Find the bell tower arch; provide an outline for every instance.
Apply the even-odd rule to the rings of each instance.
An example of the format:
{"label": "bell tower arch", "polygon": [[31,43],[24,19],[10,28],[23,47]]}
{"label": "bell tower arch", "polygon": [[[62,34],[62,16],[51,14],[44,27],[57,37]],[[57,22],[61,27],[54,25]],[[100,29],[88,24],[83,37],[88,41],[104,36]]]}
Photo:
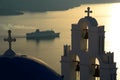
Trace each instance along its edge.
{"label": "bell tower arch", "polygon": [[[71,47],[66,45],[66,47],[64,47],[64,56],[63,54],[61,62],[62,70],[62,75],[64,76],[64,80],[75,80],[76,78],[76,71],[75,73],[76,66],[76,62],[79,62],[79,69],[77,64],[77,69],[80,73],[80,79],[78,80],[95,80],[97,78],[101,80],[116,80],[115,75],[116,77],[116,63],[114,61],[114,54],[111,52],[109,52],[105,53],[104,48],[104,41],[105,35],[104,26],[98,26],[98,23],[96,19],[90,16],[90,12],[91,13],[93,12],[89,9],[91,8],[89,6],[85,12],[87,12],[87,16],[84,16],[86,17],[80,19],[77,24],[72,24],[71,35]],[[76,61],[76,56],[78,56],[80,61]],[[99,64],[96,64],[96,58],[99,62]]]}

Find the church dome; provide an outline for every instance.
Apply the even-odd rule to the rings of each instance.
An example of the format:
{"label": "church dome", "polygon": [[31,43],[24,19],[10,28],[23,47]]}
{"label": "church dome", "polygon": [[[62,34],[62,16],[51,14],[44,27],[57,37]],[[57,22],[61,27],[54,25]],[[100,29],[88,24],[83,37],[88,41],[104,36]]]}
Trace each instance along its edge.
{"label": "church dome", "polygon": [[98,24],[97,20],[95,18],[88,16],[86,16],[86,17],[79,20],[78,23],[79,24],[84,23],[82,22],[87,22],[88,26],[97,26]]}
{"label": "church dome", "polygon": [[12,49],[8,49],[4,54],[4,56],[15,56],[16,54]]}
{"label": "church dome", "polygon": [[62,80],[62,77],[57,73],[49,67],[46,64],[39,60],[25,55],[16,55],[16,54],[12,49],[12,45],[11,43],[16,41],[16,39],[11,37],[11,30],[8,30],[8,38],[5,38],[4,41],[8,41],[9,45],[9,49],[2,55],[0,57],[0,80]]}
{"label": "church dome", "polygon": [[[24,55],[22,56],[16,56],[18,55],[12,56],[7,56],[3,55],[1,56],[0,57],[0,79],[3,80],[62,80],[61,76],[49,67],[44,63],[41,61],[34,58],[29,57]],[[7,49],[7,54],[9,51],[12,52],[11,50],[8,51]]]}

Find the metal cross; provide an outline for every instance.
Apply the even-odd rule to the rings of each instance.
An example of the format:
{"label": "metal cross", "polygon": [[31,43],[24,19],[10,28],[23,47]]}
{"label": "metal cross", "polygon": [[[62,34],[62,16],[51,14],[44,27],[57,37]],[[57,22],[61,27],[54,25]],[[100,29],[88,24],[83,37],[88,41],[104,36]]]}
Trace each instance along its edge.
{"label": "metal cross", "polygon": [[8,38],[5,38],[4,41],[8,41],[9,45],[9,49],[11,49],[12,44],[11,43],[16,41],[16,39],[11,37],[11,30],[8,30]]}
{"label": "metal cross", "polygon": [[90,12],[90,7],[88,7],[86,11],[85,9],[85,14],[86,12],[88,17],[91,15],[89,14],[93,12],[91,10]]}

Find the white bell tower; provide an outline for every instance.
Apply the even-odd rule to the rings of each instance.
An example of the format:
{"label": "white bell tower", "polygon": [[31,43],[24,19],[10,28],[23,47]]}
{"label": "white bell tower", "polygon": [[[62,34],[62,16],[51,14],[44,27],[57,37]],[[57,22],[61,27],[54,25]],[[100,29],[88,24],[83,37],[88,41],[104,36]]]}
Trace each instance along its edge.
{"label": "white bell tower", "polygon": [[[104,26],[98,26],[98,23],[96,19],[90,16],[90,12],[91,13],[93,12],[89,9],[91,8],[89,6],[85,12],[87,12],[87,16],[79,20],[77,24],[72,24],[71,35],[71,50],[69,45],[65,45],[64,48],[64,54],[61,58],[61,72],[63,76],[64,80],[75,80],[77,79],[76,72],[78,72],[80,73],[80,77],[79,80],[93,80],[97,79],[102,80],[116,80],[116,72],[117,68],[116,67],[116,63],[114,61],[114,54],[111,52],[109,52],[105,53],[104,48],[104,39],[105,35]],[[76,58],[78,55],[79,61],[75,61],[77,60]],[[96,61],[97,59],[97,63]]]}

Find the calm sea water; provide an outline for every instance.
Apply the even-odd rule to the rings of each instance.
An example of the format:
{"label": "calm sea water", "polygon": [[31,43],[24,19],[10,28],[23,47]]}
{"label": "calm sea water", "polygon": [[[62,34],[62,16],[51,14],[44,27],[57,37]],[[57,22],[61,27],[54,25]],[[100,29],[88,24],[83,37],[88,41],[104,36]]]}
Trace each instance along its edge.
{"label": "calm sea water", "polygon": [[[114,57],[115,62],[117,62],[118,71],[117,73],[119,79],[120,72],[119,67],[120,69],[120,63],[119,59],[120,53],[120,35],[119,37],[120,32],[119,30],[120,24],[119,26],[120,13],[119,8],[120,10],[120,3],[114,3],[112,4],[95,4],[89,5],[91,4],[84,5],[64,11],[50,11],[42,13],[31,13],[27,12],[23,15],[15,16],[0,16],[0,36],[4,36],[5,38],[7,35],[7,30],[10,29],[12,30],[12,36],[25,36],[26,33],[35,31],[35,29],[46,30],[55,30],[56,32],[60,32],[60,37],[52,40],[39,40],[41,41],[26,40],[26,38],[17,38],[17,41],[14,43],[13,41],[12,47],[14,51],[18,54],[22,54],[32,56],[41,59],[47,63],[55,70],[59,73],[60,73],[60,61],[61,57],[63,54],[63,45],[66,44],[71,44],[71,24],[76,23],[78,22],[80,18],[82,18],[87,15],[84,12],[88,6],[91,7],[91,8],[93,12],[91,15],[92,17],[96,18],[100,26],[101,25],[105,25],[105,41],[105,51],[109,51],[114,52],[115,58]],[[3,41],[3,37],[1,38],[0,39],[0,54],[3,54],[8,47],[8,43]]]}

